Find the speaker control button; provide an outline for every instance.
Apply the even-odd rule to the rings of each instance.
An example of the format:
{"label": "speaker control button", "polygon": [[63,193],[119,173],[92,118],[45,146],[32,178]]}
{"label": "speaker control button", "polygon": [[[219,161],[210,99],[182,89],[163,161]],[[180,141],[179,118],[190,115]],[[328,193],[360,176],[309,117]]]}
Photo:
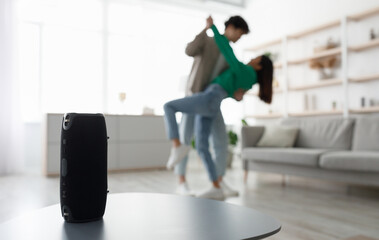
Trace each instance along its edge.
{"label": "speaker control button", "polygon": [[61,174],[64,178],[67,174],[67,161],[64,157],[61,162]]}

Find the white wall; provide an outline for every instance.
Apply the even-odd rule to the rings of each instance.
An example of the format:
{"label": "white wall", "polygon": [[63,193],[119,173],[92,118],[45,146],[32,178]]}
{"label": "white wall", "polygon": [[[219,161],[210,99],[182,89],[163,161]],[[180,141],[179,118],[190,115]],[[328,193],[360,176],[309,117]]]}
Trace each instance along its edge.
{"label": "white wall", "polygon": [[249,46],[280,37],[286,34],[297,32],[322,23],[338,19],[345,15],[357,13],[379,6],[379,0],[291,0],[252,0],[247,2],[247,6],[245,11],[242,15],[248,22],[251,29],[251,33],[243,39],[241,39],[241,45]]}

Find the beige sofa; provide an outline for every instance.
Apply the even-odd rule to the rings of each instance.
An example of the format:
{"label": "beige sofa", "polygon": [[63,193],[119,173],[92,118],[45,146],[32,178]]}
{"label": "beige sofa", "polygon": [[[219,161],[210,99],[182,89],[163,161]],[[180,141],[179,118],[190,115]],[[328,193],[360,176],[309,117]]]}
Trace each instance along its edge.
{"label": "beige sofa", "polygon": [[265,127],[261,126],[247,126],[242,128],[242,150],[241,154],[246,178],[249,171],[276,173],[284,175],[293,175],[297,176],[331,180],[353,184],[357,184],[379,186],[379,116],[367,116],[345,119],[338,117],[296,118],[289,118],[281,120],[281,125],[300,129],[299,130],[294,146],[289,148],[265,147],[255,147],[264,132]]}

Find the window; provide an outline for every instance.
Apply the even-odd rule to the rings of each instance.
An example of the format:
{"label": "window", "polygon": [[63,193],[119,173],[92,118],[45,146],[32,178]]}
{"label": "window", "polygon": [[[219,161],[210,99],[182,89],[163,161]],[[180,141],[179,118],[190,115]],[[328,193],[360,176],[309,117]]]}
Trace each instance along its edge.
{"label": "window", "polygon": [[19,61],[18,66],[19,72],[19,76],[21,80],[20,85],[21,105],[23,106],[22,113],[23,120],[36,121],[40,120],[41,110],[41,90],[40,88],[41,84],[40,80],[41,80],[39,64],[40,56],[40,26],[35,24],[27,24],[27,23],[20,26],[19,31],[19,55],[18,59]]}
{"label": "window", "polygon": [[[39,121],[43,112],[103,112],[113,114],[141,114],[144,108],[153,108],[156,114],[163,114],[163,104],[172,99],[184,96],[184,87],[192,65],[192,59],[184,54],[186,44],[194,38],[204,26],[207,13],[197,9],[156,3],[147,1],[85,0],[20,0],[17,7],[21,40],[20,45],[20,76],[23,83],[23,106],[25,121]],[[228,16],[214,14],[215,19],[223,20]]]}

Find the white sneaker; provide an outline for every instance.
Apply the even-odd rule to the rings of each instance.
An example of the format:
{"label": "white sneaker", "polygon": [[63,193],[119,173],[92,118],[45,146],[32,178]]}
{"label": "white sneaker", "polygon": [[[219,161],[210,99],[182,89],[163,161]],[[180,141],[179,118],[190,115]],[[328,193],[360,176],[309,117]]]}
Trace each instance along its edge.
{"label": "white sneaker", "polygon": [[191,196],[193,195],[187,183],[185,182],[183,183],[181,183],[177,186],[176,193],[180,195],[187,196]]}
{"label": "white sneaker", "polygon": [[237,197],[239,194],[239,192],[230,187],[225,181],[222,181],[219,183],[221,188],[222,189],[225,196],[226,197]]}
{"label": "white sneaker", "polygon": [[212,188],[198,195],[197,196],[197,197],[202,198],[212,199],[217,200],[224,200],[225,198],[223,191],[221,188],[216,188],[212,186]]}
{"label": "white sneaker", "polygon": [[181,161],[182,161],[185,156],[187,155],[191,148],[192,147],[183,144],[178,147],[175,147],[171,148],[171,152],[167,163],[166,165],[167,169],[171,170],[177,164]]}

